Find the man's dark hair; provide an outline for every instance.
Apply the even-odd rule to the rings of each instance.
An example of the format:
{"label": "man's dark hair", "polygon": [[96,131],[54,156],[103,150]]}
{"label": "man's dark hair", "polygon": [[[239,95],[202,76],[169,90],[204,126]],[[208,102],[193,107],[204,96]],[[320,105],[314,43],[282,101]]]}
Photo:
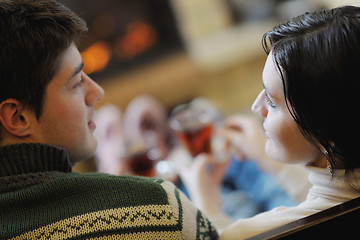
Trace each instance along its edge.
{"label": "man's dark hair", "polygon": [[86,23],[70,10],[58,2],[51,0],[2,0],[0,3],[0,103],[9,98],[13,98],[18,100],[28,108],[34,111],[38,120],[41,115],[46,88],[59,69],[61,56],[64,51],[73,44],[78,44],[81,37],[87,30]]}

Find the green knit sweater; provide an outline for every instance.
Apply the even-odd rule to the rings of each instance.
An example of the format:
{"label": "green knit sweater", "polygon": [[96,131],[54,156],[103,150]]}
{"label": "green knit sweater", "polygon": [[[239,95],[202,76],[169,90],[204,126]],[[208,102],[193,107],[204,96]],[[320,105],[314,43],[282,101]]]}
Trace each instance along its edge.
{"label": "green knit sweater", "polygon": [[39,144],[20,144],[0,147],[0,239],[217,239],[217,233],[209,222],[173,184],[165,181],[141,177],[117,176],[96,173],[90,174],[71,173],[71,166],[66,152],[62,149],[51,146]]}

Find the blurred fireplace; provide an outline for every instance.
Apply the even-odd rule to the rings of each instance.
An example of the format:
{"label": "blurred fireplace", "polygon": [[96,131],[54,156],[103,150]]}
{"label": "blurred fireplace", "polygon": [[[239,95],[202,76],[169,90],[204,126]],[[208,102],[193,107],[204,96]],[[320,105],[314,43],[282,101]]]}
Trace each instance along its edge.
{"label": "blurred fireplace", "polygon": [[167,0],[75,0],[59,0],[71,9],[81,17],[86,20],[89,30],[88,34],[83,40],[79,48],[85,64],[84,70],[92,77],[98,81],[102,79],[129,69],[173,52],[184,49],[180,38],[172,11]]}

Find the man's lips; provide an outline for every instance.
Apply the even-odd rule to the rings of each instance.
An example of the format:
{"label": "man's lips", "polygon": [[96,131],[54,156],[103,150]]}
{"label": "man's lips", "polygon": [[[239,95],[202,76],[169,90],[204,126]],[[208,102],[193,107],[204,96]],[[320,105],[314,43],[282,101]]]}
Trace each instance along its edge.
{"label": "man's lips", "polygon": [[96,127],[96,125],[94,121],[90,120],[88,123],[89,128],[91,129],[95,129]]}

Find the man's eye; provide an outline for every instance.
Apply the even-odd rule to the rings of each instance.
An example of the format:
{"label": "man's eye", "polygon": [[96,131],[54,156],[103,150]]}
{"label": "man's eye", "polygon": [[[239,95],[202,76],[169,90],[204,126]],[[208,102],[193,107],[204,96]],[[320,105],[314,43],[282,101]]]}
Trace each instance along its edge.
{"label": "man's eye", "polygon": [[81,85],[83,81],[81,78],[73,87],[73,88],[77,88],[81,87]]}

